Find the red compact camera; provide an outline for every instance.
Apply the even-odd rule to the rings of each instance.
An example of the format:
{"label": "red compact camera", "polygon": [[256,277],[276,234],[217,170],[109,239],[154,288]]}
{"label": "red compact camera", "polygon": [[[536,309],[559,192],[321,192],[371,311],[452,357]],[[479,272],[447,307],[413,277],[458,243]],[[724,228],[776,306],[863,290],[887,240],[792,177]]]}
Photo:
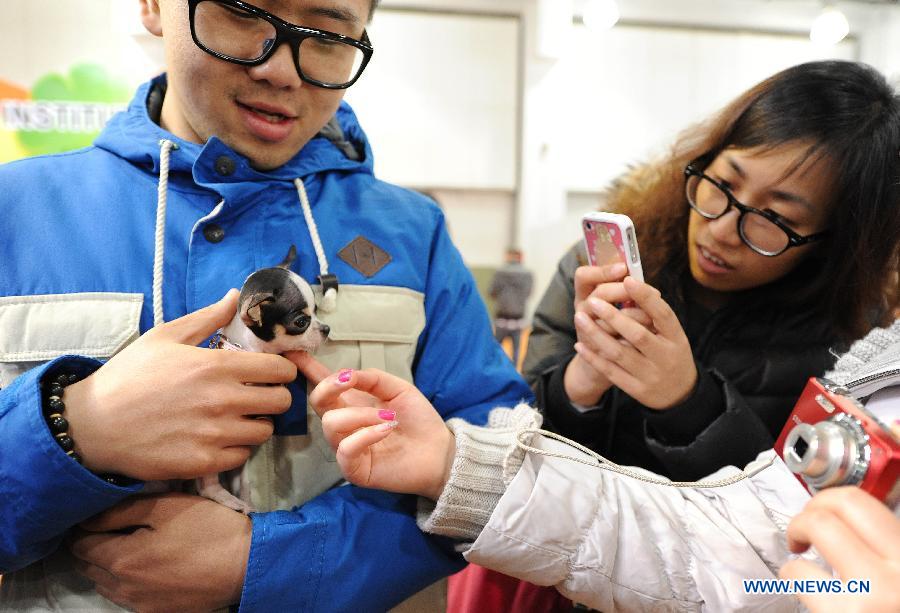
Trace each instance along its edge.
{"label": "red compact camera", "polygon": [[871,413],[844,388],[822,378],[810,378],[777,441],[775,448],[789,469],[795,473],[803,485],[813,494],[824,488],[841,485],[857,485],[892,508],[896,508],[900,500],[900,443],[887,426]]}

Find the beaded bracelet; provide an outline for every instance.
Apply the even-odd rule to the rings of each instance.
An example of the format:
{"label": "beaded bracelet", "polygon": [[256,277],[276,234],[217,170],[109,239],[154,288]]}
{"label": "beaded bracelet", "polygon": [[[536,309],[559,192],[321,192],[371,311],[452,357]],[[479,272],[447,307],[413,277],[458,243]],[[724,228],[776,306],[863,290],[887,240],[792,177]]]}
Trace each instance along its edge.
{"label": "beaded bracelet", "polygon": [[64,452],[77,462],[82,464],[82,458],[74,449],[74,441],[68,433],[69,423],[63,415],[65,409],[65,405],[62,399],[65,387],[78,381],[79,377],[74,374],[59,374],[43,386],[44,396],[43,404],[47,423],[53,436]]}
{"label": "beaded bracelet", "polygon": [[[69,423],[63,415],[65,408],[63,397],[65,387],[82,379],[77,374],[66,374],[62,373],[51,378],[47,381],[42,382],[43,400],[43,405],[47,424],[54,438],[64,452],[79,464],[83,463],[82,457],[75,451],[75,442],[68,433]],[[110,484],[123,487],[137,482],[125,477],[109,474],[97,475]]]}

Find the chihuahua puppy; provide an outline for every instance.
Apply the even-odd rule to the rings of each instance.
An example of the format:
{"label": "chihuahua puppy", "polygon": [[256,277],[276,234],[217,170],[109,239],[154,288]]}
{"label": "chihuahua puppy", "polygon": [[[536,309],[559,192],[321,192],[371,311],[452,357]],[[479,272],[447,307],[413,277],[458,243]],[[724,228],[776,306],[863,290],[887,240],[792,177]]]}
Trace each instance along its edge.
{"label": "chihuahua puppy", "polygon": [[[275,267],[262,269],[253,273],[245,280],[240,293],[237,311],[233,320],[214,336],[210,347],[240,351],[252,351],[278,354],[299,350],[312,352],[327,338],[330,328],[316,317],[314,295],[309,283],[289,269],[296,257],[296,248],[292,244],[284,260]],[[241,498],[236,497],[223,487],[218,474],[211,474],[197,479],[197,493],[243,513],[248,513],[253,510],[249,500],[249,487],[244,470],[240,470],[238,490]]]}

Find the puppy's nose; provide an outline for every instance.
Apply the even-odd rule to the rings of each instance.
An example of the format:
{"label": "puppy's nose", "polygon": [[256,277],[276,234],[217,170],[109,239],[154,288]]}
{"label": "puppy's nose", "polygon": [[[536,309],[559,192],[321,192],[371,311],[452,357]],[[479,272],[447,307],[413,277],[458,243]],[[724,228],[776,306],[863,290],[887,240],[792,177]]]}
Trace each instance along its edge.
{"label": "puppy's nose", "polygon": [[326,324],[322,324],[321,329],[320,327],[323,337],[327,337],[328,336],[330,331],[330,327]]}

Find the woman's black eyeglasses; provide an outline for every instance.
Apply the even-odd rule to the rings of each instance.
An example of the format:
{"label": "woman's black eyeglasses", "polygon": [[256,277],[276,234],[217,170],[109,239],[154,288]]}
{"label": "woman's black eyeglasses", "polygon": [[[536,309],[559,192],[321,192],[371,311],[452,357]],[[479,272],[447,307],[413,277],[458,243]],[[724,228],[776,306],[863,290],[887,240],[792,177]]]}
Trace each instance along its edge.
{"label": "woman's black eyeglasses", "polygon": [[801,236],[783,223],[775,213],[745,205],[738,201],[728,188],[706,174],[697,166],[697,161],[689,163],[684,171],[686,179],[686,195],[689,206],[702,217],[712,220],[722,217],[733,207],[739,211],[738,228],[740,239],[754,251],[765,256],[776,256],[791,248],[807,244],[827,237],[827,231]]}
{"label": "woman's black eyeglasses", "polygon": [[370,60],[373,50],[365,30],[360,40],[341,34],[291,24],[259,8],[240,0],[188,0],[191,32],[195,44],[202,50],[219,59],[246,66],[257,66],[267,61],[283,42],[292,49],[295,67],[302,80],[316,86],[329,89],[344,89],[354,84]]}

